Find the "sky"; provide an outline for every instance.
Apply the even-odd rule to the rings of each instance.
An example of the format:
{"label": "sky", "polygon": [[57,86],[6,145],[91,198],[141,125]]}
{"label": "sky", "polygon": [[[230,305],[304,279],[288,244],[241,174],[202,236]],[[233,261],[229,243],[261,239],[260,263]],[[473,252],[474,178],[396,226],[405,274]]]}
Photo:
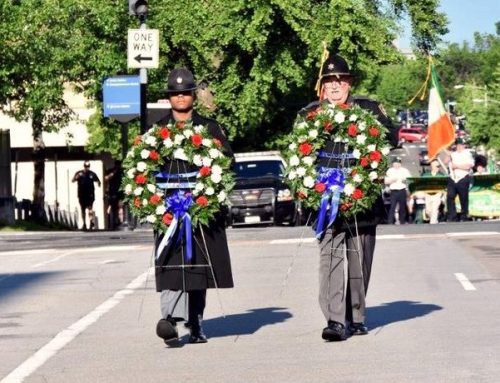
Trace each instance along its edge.
{"label": "sky", "polygon": [[[464,41],[473,42],[473,36],[474,32],[495,34],[496,30],[495,23],[500,21],[500,0],[441,0],[439,8],[441,12],[445,13],[449,22],[448,27],[449,33],[442,37],[445,42],[451,42],[460,44]],[[409,33],[405,33],[400,40],[399,44],[403,48],[410,48],[410,42]]]}

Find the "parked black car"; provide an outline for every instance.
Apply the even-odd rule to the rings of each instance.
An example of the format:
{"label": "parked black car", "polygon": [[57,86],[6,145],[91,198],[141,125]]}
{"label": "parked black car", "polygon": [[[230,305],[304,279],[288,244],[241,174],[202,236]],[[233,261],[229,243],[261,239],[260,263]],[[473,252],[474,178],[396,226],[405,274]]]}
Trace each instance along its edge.
{"label": "parked black car", "polygon": [[284,181],[285,162],[278,152],[259,152],[255,153],[240,153],[235,155],[234,171],[236,175],[236,184],[234,190],[229,196],[230,205],[229,207],[228,224],[233,226],[249,224],[281,224],[286,223],[293,225],[301,222],[300,210],[288,187]]}

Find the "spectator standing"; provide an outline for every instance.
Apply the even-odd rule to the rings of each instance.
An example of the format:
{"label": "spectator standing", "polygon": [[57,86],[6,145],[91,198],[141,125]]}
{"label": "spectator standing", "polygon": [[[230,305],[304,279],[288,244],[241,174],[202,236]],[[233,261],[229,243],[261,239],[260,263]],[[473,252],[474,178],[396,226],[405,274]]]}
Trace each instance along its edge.
{"label": "spectator standing", "polygon": [[[425,210],[426,214],[430,217],[430,224],[437,224],[438,222],[439,210],[440,206],[444,199],[444,192],[440,191],[436,191],[434,194],[425,193]],[[440,168],[439,160],[435,160],[431,161],[430,166],[431,167],[430,171],[423,174],[423,177],[441,177],[446,175]]]}
{"label": "spectator standing", "polygon": [[112,230],[116,229],[123,221],[123,192],[121,189],[121,184],[123,173],[121,160],[116,160],[113,167],[106,173],[105,180],[107,183],[107,187],[108,207],[107,212],[109,217],[109,225]]}
{"label": "spectator standing", "polygon": [[407,168],[402,166],[400,157],[396,157],[393,161],[392,166],[387,171],[385,179],[385,184],[389,186],[390,192],[390,210],[388,216],[388,222],[393,225],[396,221],[395,216],[396,209],[399,205],[399,224],[405,224],[407,219],[407,178],[411,177],[411,175]]}
{"label": "spectator standing", "polygon": [[[456,138],[456,149],[447,155],[444,162],[449,166],[450,176],[447,186],[447,207],[448,213],[447,218],[449,222],[457,221],[458,220],[465,221],[469,220],[468,215],[469,191],[470,183],[471,179],[470,174],[474,164],[474,159],[470,151],[465,146],[465,141],[461,138]],[[460,217],[457,215],[455,199],[458,193],[461,209]]]}
{"label": "spectator standing", "polygon": [[81,210],[81,215],[83,222],[82,230],[87,230],[86,220],[86,212],[88,209],[89,219],[89,227],[92,231],[95,227],[95,214],[93,210],[93,204],[95,200],[95,190],[94,183],[97,183],[100,188],[101,182],[96,173],[90,170],[90,161],[84,161],[84,169],[76,172],[71,182],[77,182],[78,188],[78,198]]}

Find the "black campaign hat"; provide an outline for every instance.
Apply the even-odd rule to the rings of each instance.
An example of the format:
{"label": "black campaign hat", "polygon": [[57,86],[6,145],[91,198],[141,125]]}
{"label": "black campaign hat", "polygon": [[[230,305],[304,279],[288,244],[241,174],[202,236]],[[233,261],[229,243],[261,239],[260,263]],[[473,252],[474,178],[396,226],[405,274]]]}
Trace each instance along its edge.
{"label": "black campaign hat", "polygon": [[321,80],[327,77],[334,76],[354,76],[350,71],[349,66],[345,60],[345,59],[338,55],[330,55],[325,61],[322,66],[320,74],[320,80]]}
{"label": "black campaign hat", "polygon": [[193,91],[197,89],[197,86],[192,72],[185,68],[176,68],[171,71],[168,77],[167,83],[167,87],[166,92],[169,93]]}

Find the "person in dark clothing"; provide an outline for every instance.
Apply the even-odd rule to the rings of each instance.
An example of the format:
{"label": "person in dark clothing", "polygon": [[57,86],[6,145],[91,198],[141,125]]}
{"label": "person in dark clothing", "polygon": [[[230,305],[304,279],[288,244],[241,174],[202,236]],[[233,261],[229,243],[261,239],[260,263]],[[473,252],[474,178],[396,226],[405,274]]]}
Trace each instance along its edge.
{"label": "person in dark clothing", "polygon": [[[372,208],[350,219],[337,218],[332,227],[327,229],[320,242],[319,299],[320,306],[328,325],[323,329],[322,338],[328,341],[338,341],[346,339],[346,324],[349,324],[349,332],[354,335],[366,334],[368,330],[365,324],[365,298],[370,278],[373,255],[375,246],[376,226],[385,216],[385,209],[381,195]],[[397,146],[397,131],[379,103],[368,98],[350,95],[353,76],[346,61],[340,56],[334,55],[328,57],[322,65],[317,87],[319,99],[303,108],[299,113],[305,114],[318,108],[323,102],[338,105],[356,105],[373,113],[381,124],[388,129],[388,140],[392,146]],[[334,136],[319,152],[317,167],[347,167],[349,163],[332,163],[332,158],[346,150],[344,143],[334,142]],[[348,277],[344,278],[344,265],[347,261]]]}
{"label": "person in dark clothing", "polygon": [[77,182],[78,188],[78,198],[80,206],[83,223],[82,229],[87,230],[86,219],[86,212],[88,209],[89,217],[89,226],[90,230],[93,230],[95,226],[95,214],[93,210],[93,204],[95,200],[95,190],[94,183],[97,183],[100,188],[101,182],[96,173],[90,170],[90,161],[84,161],[84,169],[76,172],[71,182]]}
{"label": "person in dark clothing", "polygon": [[[178,339],[177,322],[187,319],[186,327],[190,330],[189,343],[206,343],[207,339],[202,329],[202,320],[206,302],[206,288],[233,288],[233,282],[230,259],[225,230],[225,212],[220,210],[208,227],[199,225],[194,229],[192,266],[185,265],[183,251],[184,243],[174,243],[160,251],[160,245],[165,233],[155,233],[155,246],[160,255],[155,264],[156,288],[161,294],[161,307],[162,317],[157,326],[157,335],[168,342]],[[223,154],[232,158],[234,156],[225,133],[215,120],[200,116],[193,108],[196,86],[193,74],[185,68],[173,69],[168,78],[167,94],[172,108],[157,124],[161,126],[169,123],[192,122],[193,126],[205,125],[212,137],[221,141]],[[195,183],[198,167],[181,160],[166,159],[162,171],[187,183]]]}
{"label": "person in dark clothing", "polygon": [[110,218],[109,227],[112,229],[116,229],[123,221],[123,200],[124,194],[121,188],[121,184],[123,173],[122,165],[121,161],[117,160],[114,165],[107,173],[104,178],[107,183],[108,211],[108,215]]}

